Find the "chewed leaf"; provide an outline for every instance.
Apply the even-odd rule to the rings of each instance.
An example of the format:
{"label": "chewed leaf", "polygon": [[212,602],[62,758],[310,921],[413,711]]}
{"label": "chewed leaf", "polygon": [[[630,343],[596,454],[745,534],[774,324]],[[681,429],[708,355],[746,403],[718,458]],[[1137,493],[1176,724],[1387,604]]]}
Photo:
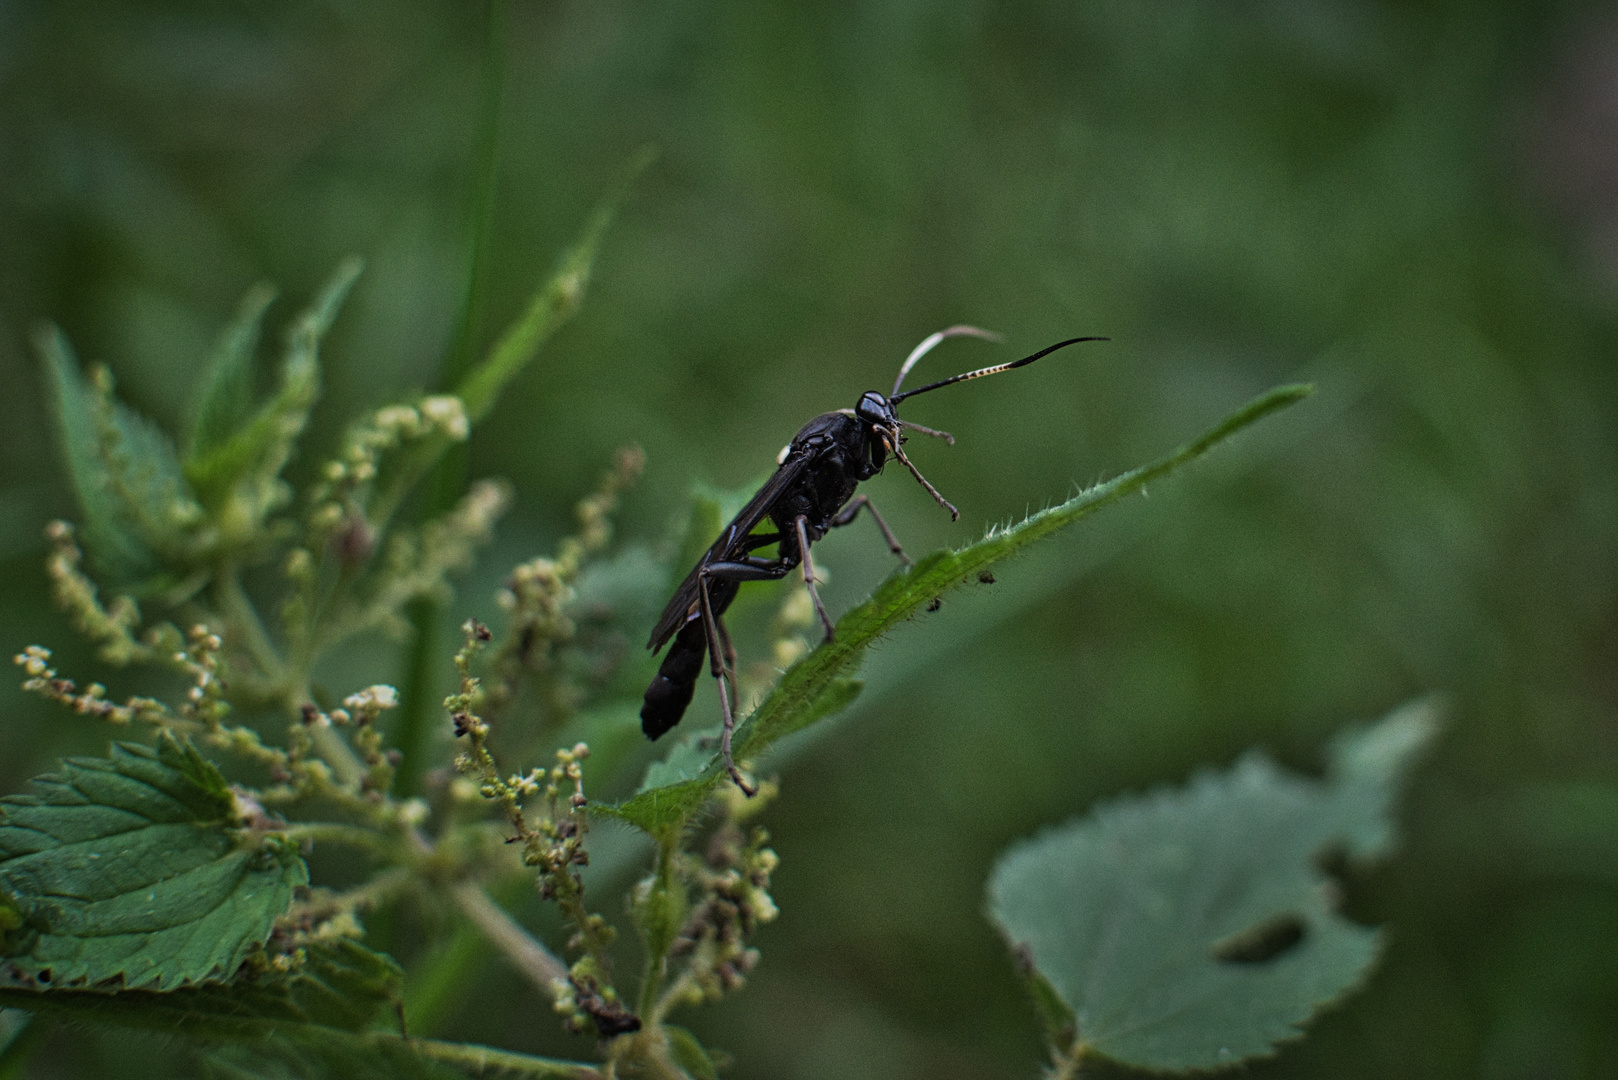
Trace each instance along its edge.
{"label": "chewed leaf", "polygon": [[[1032,543],[1133,494],[1196,459],[1223,440],[1273,412],[1299,402],[1313,391],[1307,385],[1281,386],[1254,399],[1191,442],[1163,458],[1084,491],[1061,504],[1039,512],[1012,528],[996,531],[964,549],[932,553],[884,581],[870,598],[850,610],[837,622],[835,640],[821,645],[787,671],[768,697],[736,729],[732,748],[737,761],[754,759],[779,740],[847,707],[861,685],[852,678],[870,644],[943,594],[967,581],[980,581],[990,567]],[[598,807],[598,811],[621,817],[654,834],[678,825],[701,807],[726,774],[723,764],[713,757],[699,777],[644,790],[616,807]]]}
{"label": "chewed leaf", "polygon": [[91,985],[117,979],[125,986],[169,989],[189,983],[230,978],[250,951],[266,941],[274,919],[286,909],[295,887],[307,882],[307,870],[295,849],[275,836],[255,836],[237,828],[235,804],[218,770],[190,747],[165,734],[156,749],[133,744],[116,744],[110,757],[65,760],[62,772],[34,779],[35,794],[0,799],[0,894],[20,925],[0,936],[0,948],[12,970],[43,985]]}
{"label": "chewed leaf", "polygon": [[1407,708],[1334,746],[1329,777],[1323,782],[1284,773],[1264,757],[1251,753],[1228,772],[1199,774],[1187,787],[1119,798],[1078,819],[1013,847],[999,861],[989,883],[989,913],[1010,942],[1074,1013],[1078,1039],[1095,1052],[1131,1065],[1169,1071],[1216,1068],[1273,1052],[1276,1043],[1296,1036],[1313,1013],[1357,985],[1378,954],[1378,933],[1343,919],[1333,908],[1331,887],[1317,866],[1321,853],[1336,844],[1359,856],[1380,854],[1391,840],[1390,808],[1399,780],[1438,728],[1431,704]]}

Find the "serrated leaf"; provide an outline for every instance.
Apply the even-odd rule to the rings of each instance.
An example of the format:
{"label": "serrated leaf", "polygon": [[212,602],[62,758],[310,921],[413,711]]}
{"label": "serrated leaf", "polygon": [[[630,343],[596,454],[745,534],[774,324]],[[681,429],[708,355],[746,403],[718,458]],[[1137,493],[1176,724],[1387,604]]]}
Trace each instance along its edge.
{"label": "serrated leaf", "polygon": [[49,374],[64,453],[73,486],[84,514],[86,545],[100,570],[124,583],[151,577],[162,569],[163,557],[186,549],[189,532],[202,516],[184,478],[172,443],[155,425],[113,398],[109,378],[98,386],[85,379],[65,337],[53,326],[36,335],[36,343]]}
{"label": "serrated leaf", "polygon": [[21,916],[21,926],[0,938],[0,948],[16,973],[54,986],[92,984],[119,979],[125,987],[168,989],[188,983],[230,978],[249,952],[266,941],[274,919],[286,909],[294,888],[307,882],[307,869],[294,848],[275,836],[252,836],[237,828],[234,801],[218,770],[191,747],[163,734],[156,749],[134,744],[115,744],[110,758],[75,758],[63,762],[63,771],[33,780],[35,794],[0,799],[0,894]]}
{"label": "serrated leaf", "polygon": [[259,340],[263,315],[276,296],[276,290],[265,282],[252,287],[240,303],[236,317],[221,335],[199,381],[200,388],[188,441],[187,462],[194,462],[233,437],[252,412],[252,363]]}
{"label": "serrated leaf", "polygon": [[[601,812],[629,822],[655,835],[680,825],[701,808],[711,794],[723,770],[716,757],[717,736],[681,744],[664,761],[650,766],[640,792],[616,806],[596,808]],[[833,679],[816,687],[816,695],[789,713],[771,733],[770,743],[846,708],[858,695],[863,685],[856,679]],[[734,755],[738,761],[751,761],[753,751],[737,749]],[[751,745],[761,749],[769,743],[756,738]]]}
{"label": "serrated leaf", "polygon": [[[859,687],[851,678],[869,645],[937,597],[966,582],[1030,544],[1139,491],[1199,457],[1225,439],[1271,413],[1298,402],[1312,392],[1307,385],[1277,387],[1248,403],[1194,440],[1165,457],[1082,492],[1063,503],[1033,515],[1012,528],[993,531],[982,540],[961,550],[935,552],[887,578],[868,599],[846,612],[837,623],[835,640],[822,644],[788,670],[772,692],[751,715],[738,724],[733,741],[733,755],[738,761],[756,758],[777,741],[847,706]],[[641,792],[615,807],[599,807],[597,811],[618,816],[654,833],[680,824],[703,805],[726,771],[715,756],[699,778]]]}
{"label": "serrated leaf", "polygon": [[636,794],[663,788],[670,788],[699,778],[712,760],[719,744],[721,729],[718,724],[706,729],[695,729],[684,738],[675,743],[664,758],[650,763]]}
{"label": "serrated leaf", "polygon": [[399,997],[403,974],[392,959],[346,939],[305,946],[305,962],[290,972],[246,967],[228,982],[193,985],[167,991],[143,989],[51,989],[0,987],[0,1006],[82,1020],[184,1034],[194,1039],[259,1039],[283,1030],[299,1030],[309,1025],[359,1032],[374,1023]]}
{"label": "serrated leaf", "polygon": [[1391,840],[1390,806],[1400,779],[1438,728],[1432,705],[1401,709],[1379,724],[1334,743],[1328,776],[1323,782],[1285,773],[1264,757],[1251,753],[1226,772],[1202,772],[1185,787],[1114,799],[1083,817],[1010,848],[999,860],[989,882],[989,913],[1007,939],[1073,1011],[1079,1041],[1098,1054],[1132,1065],[1166,1072],[1216,1068],[1272,1053],[1277,1043],[1295,1036],[1318,1009],[1347,992],[1365,976],[1378,951],[1378,934],[1336,914],[1332,887],[1317,866],[1321,853],[1338,845],[1357,858],[1381,854]]}
{"label": "serrated leaf", "polygon": [[253,536],[267,515],[284,503],[290,495],[279,477],[303,429],[320,390],[319,346],[364,264],[359,259],[349,258],[340,265],[309,307],[295,320],[289,330],[279,385],[277,392],[225,439],[205,452],[195,453],[187,463],[185,472],[207,505],[226,508],[221,514],[221,527],[237,543]]}

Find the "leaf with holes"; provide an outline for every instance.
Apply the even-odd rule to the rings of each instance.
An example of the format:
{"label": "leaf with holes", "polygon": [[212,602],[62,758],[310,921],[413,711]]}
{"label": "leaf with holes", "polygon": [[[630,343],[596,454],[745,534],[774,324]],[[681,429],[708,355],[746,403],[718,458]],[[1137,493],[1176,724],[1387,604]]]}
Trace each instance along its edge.
{"label": "leaf with holes", "polygon": [[989,883],[989,913],[1012,946],[1072,1011],[1081,1047],[1126,1064],[1167,1071],[1217,1068],[1272,1053],[1277,1042],[1297,1036],[1312,1014],[1362,981],[1378,952],[1379,933],[1341,918],[1333,906],[1333,887],[1317,866],[1322,853],[1337,849],[1358,860],[1383,854],[1392,842],[1390,807],[1405,772],[1438,729],[1435,705],[1420,702],[1334,744],[1324,782],[1285,773],[1263,756],[1251,753],[1226,772],[1199,774],[1185,787],[1114,799],[1079,819],[1014,846],[1000,858]]}
{"label": "leaf with holes", "polygon": [[294,847],[278,836],[240,830],[234,800],[218,770],[192,747],[165,734],[155,749],[135,744],[115,744],[110,758],[69,758],[60,772],[34,779],[35,794],[0,799],[0,909],[11,928],[0,934],[0,953],[19,976],[53,986],[95,984],[117,979],[125,986],[166,990],[189,983],[230,978],[249,952],[267,940],[274,919],[287,909],[294,888],[307,882],[307,869]]}

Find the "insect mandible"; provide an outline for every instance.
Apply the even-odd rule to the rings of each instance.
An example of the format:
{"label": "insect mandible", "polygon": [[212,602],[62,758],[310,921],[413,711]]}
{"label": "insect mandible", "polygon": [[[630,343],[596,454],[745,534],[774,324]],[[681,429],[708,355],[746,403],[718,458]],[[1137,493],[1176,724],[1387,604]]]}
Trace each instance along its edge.
{"label": "insect mandible", "polygon": [[[722,618],[744,582],[780,580],[799,568],[829,642],[834,636],[834,626],[818,594],[810,547],[831,529],[851,523],[862,509],[869,511],[894,555],[910,562],[888,525],[865,494],[856,494],[858,484],[880,473],[890,457],[895,457],[955,520],[960,514],[919,471],[903,450],[905,429],[954,443],[953,436],[897,417],[896,408],[902,400],[954,384],[1022,367],[1069,345],[1108,338],[1080,337],[1062,341],[1014,362],[977,369],[901,393],[900,386],[916,362],[947,337],[970,336],[999,341],[998,336],[970,326],[954,326],[928,336],[907,357],[888,396],[868,390],[853,408],[824,413],[805,424],[778,458],[778,469],[724,529],[679,586],[652,631],[647,647],[655,652],[674,639],[645,695],[640,715],[644,734],[655,740],[679,723],[692,699],[705,657],[712,677],[718,682],[722,717],[721,751],[729,777],[749,796],[755,790],[732,761],[731,743],[736,711],[735,651]],[[754,550],[777,544],[775,559],[753,555]],[[768,518],[774,532],[753,532]]]}

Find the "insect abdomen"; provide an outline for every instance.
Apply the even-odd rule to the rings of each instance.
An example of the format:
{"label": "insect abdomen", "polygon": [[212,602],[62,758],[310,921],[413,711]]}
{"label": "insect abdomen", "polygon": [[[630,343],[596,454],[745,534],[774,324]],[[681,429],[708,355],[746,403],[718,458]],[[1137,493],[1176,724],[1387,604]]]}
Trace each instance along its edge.
{"label": "insect abdomen", "polygon": [[640,714],[644,735],[655,740],[679,723],[690,703],[706,656],[706,640],[701,619],[692,619],[685,624],[676,635],[654,678],[645,693]]}

